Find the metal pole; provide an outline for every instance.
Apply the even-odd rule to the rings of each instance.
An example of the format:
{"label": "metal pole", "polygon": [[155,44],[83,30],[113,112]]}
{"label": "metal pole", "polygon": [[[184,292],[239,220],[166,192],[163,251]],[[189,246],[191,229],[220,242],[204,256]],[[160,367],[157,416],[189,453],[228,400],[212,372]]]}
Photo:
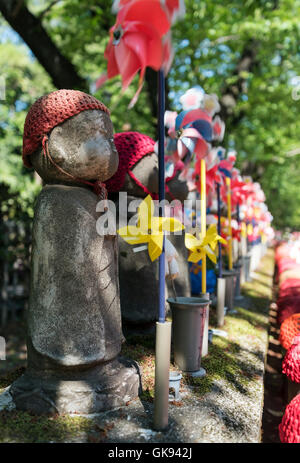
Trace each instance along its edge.
{"label": "metal pole", "polygon": [[[199,180],[200,180],[201,202],[201,239],[204,239],[206,235],[206,164],[205,159],[201,159],[201,164]],[[202,259],[202,295],[206,294],[206,255],[204,255]]]}
{"label": "metal pole", "polygon": [[[159,215],[163,217],[164,215],[164,206],[163,202],[165,198],[165,163],[164,156],[165,158],[164,147],[164,124],[165,102],[165,79],[163,71],[161,69],[158,73],[158,132],[159,138],[158,143],[159,177],[159,200],[161,204],[159,211]],[[165,238],[164,236],[163,250],[159,258],[159,323],[165,323],[165,249]]]}
{"label": "metal pole", "polygon": [[[218,235],[221,235],[221,206],[220,189],[220,185],[221,184],[217,183],[217,202],[218,222]],[[219,256],[218,254],[218,277],[221,278],[222,278],[222,258],[221,249],[222,251],[220,240],[218,243]]]}
{"label": "metal pole", "polygon": [[[169,378],[171,340],[171,322],[166,322],[165,317],[165,244],[163,244],[163,251],[159,258],[159,320],[156,324],[156,341],[155,364],[155,392],[154,407],[153,426],[155,430],[162,431],[166,429],[168,425]],[[163,70],[158,71],[158,117],[159,139],[159,201],[162,202],[159,211],[159,216],[164,216],[164,206],[163,202],[165,198],[165,174],[164,151],[164,123],[165,101],[165,80]]]}

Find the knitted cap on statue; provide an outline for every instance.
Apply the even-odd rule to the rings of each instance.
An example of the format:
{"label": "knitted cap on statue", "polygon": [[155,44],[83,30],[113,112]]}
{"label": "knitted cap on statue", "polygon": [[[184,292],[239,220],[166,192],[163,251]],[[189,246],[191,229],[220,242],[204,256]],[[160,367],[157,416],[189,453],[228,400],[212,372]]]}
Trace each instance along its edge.
{"label": "knitted cap on statue", "polygon": [[148,136],[137,132],[124,132],[114,134],[114,142],[118,152],[119,158],[119,164],[117,172],[106,182],[106,187],[109,192],[113,193],[121,191],[125,181],[126,174],[128,174],[139,187],[147,194],[153,195],[136,177],[132,172],[133,167],[144,157],[155,152],[154,151],[155,141]]}
{"label": "knitted cap on statue", "polygon": [[23,145],[23,162],[26,167],[32,167],[30,160],[28,156],[36,150],[42,142],[44,136],[48,134],[56,126],[60,124],[69,118],[85,110],[97,109],[105,112],[109,115],[109,111],[104,104],[92,96],[80,91],[74,90],[57,90],[38,99],[31,107],[27,115],[24,126]]}
{"label": "knitted cap on statue", "polygon": [[[48,136],[53,128],[70,118],[84,111],[91,110],[99,110],[109,114],[109,110],[98,100],[94,97],[83,92],[75,90],[69,90],[62,89],[53,92],[38,99],[31,107],[27,115],[24,126],[23,145],[23,163],[28,168],[32,167],[30,157],[42,144],[44,152],[44,155],[49,157],[50,162],[65,174],[72,178],[68,173],[62,170],[53,160],[48,150]],[[88,184],[93,187],[97,194],[97,183],[92,183],[73,178],[82,183]],[[100,186],[103,187],[102,183]]]}

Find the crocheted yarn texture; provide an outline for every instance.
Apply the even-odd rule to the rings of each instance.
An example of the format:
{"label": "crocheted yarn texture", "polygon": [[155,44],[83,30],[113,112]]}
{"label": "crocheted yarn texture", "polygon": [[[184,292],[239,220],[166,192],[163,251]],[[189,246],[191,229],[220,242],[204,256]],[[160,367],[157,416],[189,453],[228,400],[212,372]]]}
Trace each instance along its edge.
{"label": "crocheted yarn texture", "polygon": [[53,92],[38,99],[31,107],[28,113],[25,121],[23,139],[23,162],[26,167],[32,167],[28,156],[34,152],[40,145],[44,136],[48,134],[53,128],[73,116],[85,110],[100,110],[110,114],[109,110],[98,100],[94,97],[83,92],[75,90],[69,90],[61,89]]}
{"label": "crocheted yarn texture", "polygon": [[[106,187],[109,192],[119,192],[124,184],[126,174],[129,173],[136,163],[145,156],[154,152],[155,141],[148,136],[137,132],[124,132],[114,134],[114,141],[119,157],[119,164],[117,172],[106,182]],[[137,183],[137,179],[131,175],[131,176]],[[138,183],[142,188],[144,187]]]}
{"label": "crocheted yarn texture", "polygon": [[300,383],[300,335],[295,336],[293,342],[291,346],[288,350],[285,356],[282,366],[282,371],[292,382]]}
{"label": "crocheted yarn texture", "polygon": [[290,348],[293,342],[295,336],[297,336],[300,332],[300,313],[295,313],[284,320],[280,327],[280,335],[279,340],[281,344],[286,350]]}
{"label": "crocheted yarn texture", "polygon": [[283,417],[281,422],[279,426],[279,433],[280,439],[282,443],[300,443],[300,394],[298,394],[287,406]]}

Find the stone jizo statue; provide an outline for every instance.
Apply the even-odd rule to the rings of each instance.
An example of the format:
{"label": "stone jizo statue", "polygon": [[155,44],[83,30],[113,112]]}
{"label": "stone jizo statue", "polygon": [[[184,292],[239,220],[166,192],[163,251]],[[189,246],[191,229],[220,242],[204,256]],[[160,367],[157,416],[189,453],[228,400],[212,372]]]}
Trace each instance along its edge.
{"label": "stone jizo statue", "polygon": [[[127,218],[123,217],[119,199],[119,192],[126,192],[128,204],[135,200],[137,206],[149,193],[153,199],[158,199],[158,157],[155,151],[155,141],[148,136],[137,132],[125,132],[115,134],[114,140],[119,156],[119,166],[117,171],[114,175],[106,184],[110,199],[114,199],[117,210],[117,214],[124,227],[136,212],[136,210],[130,212],[126,210]],[[132,246],[128,244],[123,240],[119,238],[119,265],[122,320],[128,325],[136,325],[151,329],[158,318],[158,261],[151,262],[147,251],[135,252]],[[171,235],[167,237],[171,242],[179,244],[177,260],[181,271],[175,282],[180,279],[181,285],[178,295],[190,295],[190,288],[187,258],[187,251],[184,245],[184,237]],[[166,198],[170,201],[174,199],[184,200],[189,192],[186,183],[178,179],[179,173],[176,174],[167,184]]]}
{"label": "stone jizo statue", "polygon": [[25,374],[12,385],[10,391],[17,408],[40,414],[63,413],[92,413],[123,405],[137,396],[140,384],[137,364],[119,358],[123,338],[121,322],[118,269],[118,248],[116,236],[99,236],[95,226],[100,213],[96,211],[97,203],[107,195],[103,182],[113,176],[118,167],[118,156],[113,139],[113,128],[108,109],[97,99],[80,91],[60,90],[40,98],[31,108],[25,122],[23,144],[23,159],[26,166],[33,166],[45,183],[35,205],[32,242],[31,282],[28,315],[28,366]]}

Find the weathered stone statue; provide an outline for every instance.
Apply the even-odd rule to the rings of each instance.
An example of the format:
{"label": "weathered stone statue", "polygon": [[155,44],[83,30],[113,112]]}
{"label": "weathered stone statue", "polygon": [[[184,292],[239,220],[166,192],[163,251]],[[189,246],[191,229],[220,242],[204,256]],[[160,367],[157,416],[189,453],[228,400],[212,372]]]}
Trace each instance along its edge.
{"label": "weathered stone statue", "polygon": [[[190,275],[188,263],[188,251],[184,242],[184,233],[180,234],[171,234],[168,238],[175,247],[178,255],[177,259],[179,270],[179,274],[174,280],[175,289],[177,296],[186,297],[191,297],[191,288]],[[188,198],[189,191],[186,180],[180,180],[180,171],[175,171],[172,177],[166,179],[166,199],[169,201],[177,201],[184,205],[184,201]],[[174,291],[169,278],[167,280],[168,292],[174,297]]]}
{"label": "weathered stone statue", "polygon": [[[119,156],[119,167],[115,174],[106,184],[109,194],[109,198],[114,200],[117,208],[117,217],[120,217],[120,225],[126,225],[136,212],[138,205],[149,193],[153,199],[158,199],[158,158],[154,150],[155,141],[148,136],[137,132],[125,132],[115,134],[114,139]],[[119,243],[119,270],[122,320],[127,324],[137,324],[151,327],[158,316],[158,261],[151,262],[147,251],[135,252],[133,247],[120,238]],[[180,275],[175,281],[177,285],[177,279],[180,283],[178,295],[190,295],[190,286],[187,259],[187,251],[184,245],[184,236],[169,235],[168,239],[177,246],[182,240],[184,258],[177,248],[179,256],[177,260],[180,268]],[[186,183],[178,180],[177,174],[168,183],[166,199],[173,200],[175,191],[177,198],[181,194],[185,198],[188,193]],[[128,205],[134,200],[132,211],[127,211],[126,206],[122,207],[118,192],[126,192]],[[127,213],[127,220],[123,213]],[[178,199],[182,200],[182,196]]]}
{"label": "weathered stone statue", "polygon": [[122,405],[138,395],[140,381],[137,365],[118,358],[123,338],[121,323],[118,272],[118,248],[116,236],[100,236],[96,229],[96,222],[100,215],[96,210],[97,202],[106,196],[103,183],[116,172],[118,165],[118,156],[113,139],[113,129],[108,110],[100,101],[80,91],[59,90],[41,98],[31,107],[25,122],[23,145],[23,159],[26,166],[33,166],[46,184],[37,199],[33,227],[30,298],[28,313],[28,366],[25,374],[12,385],[10,391],[17,408],[37,413],[92,413]]}

